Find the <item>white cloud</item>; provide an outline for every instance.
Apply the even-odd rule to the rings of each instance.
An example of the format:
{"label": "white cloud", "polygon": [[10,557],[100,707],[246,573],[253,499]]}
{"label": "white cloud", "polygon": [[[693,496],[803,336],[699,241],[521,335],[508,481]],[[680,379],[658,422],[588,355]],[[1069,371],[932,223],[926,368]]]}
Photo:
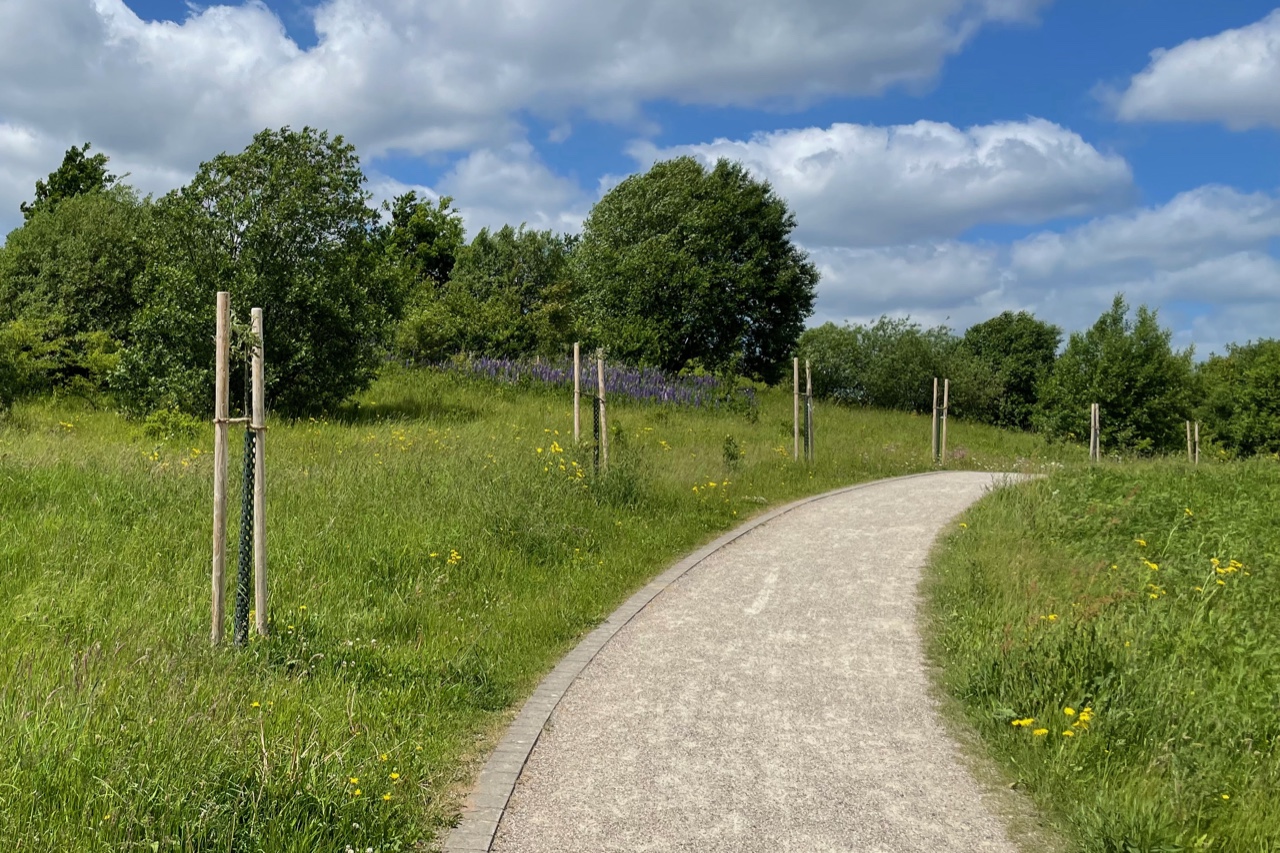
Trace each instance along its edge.
{"label": "white cloud", "polygon": [[482,149],[472,152],[439,181],[440,192],[454,197],[466,224],[468,233],[473,235],[483,227],[498,228],[505,224],[559,232],[578,232],[595,199],[573,181],[555,174],[539,159],[530,145],[521,142],[501,149]]}
{"label": "white cloud", "polygon": [[1260,21],[1245,27],[1228,30],[1210,37],[1187,41],[1171,49],[1153,51],[1151,62],[1145,70],[1133,77],[1125,91],[1114,97],[1115,110],[1121,120],[1204,121],[1222,122],[1235,130],[1267,125],[1280,128],[1280,8]]}
{"label": "white cloud", "polygon": [[660,149],[642,142],[631,151],[644,165],[671,156],[692,155],[709,164],[721,157],[742,162],[758,176],[768,179],[797,215],[799,239],[814,245],[870,246],[957,237],[976,225],[991,223],[1035,224],[1065,216],[1077,216],[1116,208],[1132,197],[1132,174],[1123,157],[1098,151],[1076,134],[1041,118],[960,129],[944,123],[922,121],[911,125],[883,127],[849,124],[758,134],[746,141],[720,140],[711,143]]}
{"label": "white cloud", "polygon": [[945,322],[959,329],[1005,310],[1029,310],[1069,331],[1088,327],[1108,307],[1115,293],[1124,292],[1131,305],[1166,306],[1161,321],[1174,329],[1177,346],[1195,344],[1200,355],[1222,350],[1227,342],[1278,335],[1274,318],[1280,315],[1280,261],[1271,249],[1280,238],[1280,196],[1244,193],[1212,185],[1184,193],[1164,205],[1103,217],[1062,233],[1042,232],[1006,246],[954,242],[857,250],[814,249],[813,256],[824,271],[815,320],[863,322],[882,313],[911,316],[927,324]]}

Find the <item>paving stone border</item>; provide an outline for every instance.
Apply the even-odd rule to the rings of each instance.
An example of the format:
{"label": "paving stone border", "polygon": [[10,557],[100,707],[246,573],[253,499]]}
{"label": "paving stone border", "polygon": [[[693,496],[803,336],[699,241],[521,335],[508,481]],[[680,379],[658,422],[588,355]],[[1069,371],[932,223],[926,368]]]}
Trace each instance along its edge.
{"label": "paving stone border", "polygon": [[952,472],[932,471],[865,482],[801,499],[761,514],[683,558],[636,592],[564,657],[536,688],[506,732],[480,772],[463,808],[460,822],[448,835],[442,848],[445,853],[488,853],[514,787],[531,752],[553,711],[570,686],[601,649],[631,620],[670,585],[720,549],[755,529],[799,507],[839,495],[889,482],[929,477]]}

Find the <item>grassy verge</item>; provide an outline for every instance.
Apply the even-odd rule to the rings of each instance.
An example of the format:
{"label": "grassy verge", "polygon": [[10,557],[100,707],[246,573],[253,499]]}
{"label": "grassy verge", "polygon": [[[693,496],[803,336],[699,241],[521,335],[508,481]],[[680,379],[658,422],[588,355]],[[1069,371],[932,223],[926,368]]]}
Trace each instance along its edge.
{"label": "grassy verge", "polygon": [[993,754],[1083,851],[1280,850],[1280,652],[1280,466],[1270,461],[1193,468],[1167,463],[1067,469],[1044,480],[996,493],[977,505],[953,528],[934,559],[924,587],[930,619],[929,642],[945,690],[956,699]]}
{"label": "grassy verge", "polygon": [[[591,475],[589,449],[574,446],[565,395],[428,372],[392,371],[335,420],[274,425],[267,436],[273,636],[242,651],[208,648],[212,429],[174,424],[159,434],[105,412],[43,402],[22,405],[0,429],[0,839],[9,850],[396,850],[424,848],[451,818],[457,790],[494,727],[571,644],[671,559],[772,504],[857,481],[927,469],[928,419],[820,408],[817,462],[811,467],[791,461],[791,399],[783,393],[763,394],[756,414],[611,404],[612,468],[606,477]],[[955,467],[1034,470],[1080,455],[1079,449],[1047,449],[1034,438],[954,423]],[[238,442],[233,442],[230,507],[238,508]]]}

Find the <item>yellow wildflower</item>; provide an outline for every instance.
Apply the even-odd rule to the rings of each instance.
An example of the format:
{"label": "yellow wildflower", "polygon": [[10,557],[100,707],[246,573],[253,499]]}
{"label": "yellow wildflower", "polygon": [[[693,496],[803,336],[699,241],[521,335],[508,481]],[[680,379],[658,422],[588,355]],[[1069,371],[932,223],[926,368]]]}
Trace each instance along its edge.
{"label": "yellow wildflower", "polygon": [[1044,728],[1038,728],[1032,732],[1033,736],[1038,737],[1042,737],[1048,734],[1048,729]]}
{"label": "yellow wildflower", "polygon": [[1145,548],[1147,544],[1146,541],[1140,538],[1133,540],[1140,546]]}
{"label": "yellow wildflower", "polygon": [[1067,737],[1074,737],[1075,734],[1074,731],[1068,729],[1062,732],[1062,736]]}

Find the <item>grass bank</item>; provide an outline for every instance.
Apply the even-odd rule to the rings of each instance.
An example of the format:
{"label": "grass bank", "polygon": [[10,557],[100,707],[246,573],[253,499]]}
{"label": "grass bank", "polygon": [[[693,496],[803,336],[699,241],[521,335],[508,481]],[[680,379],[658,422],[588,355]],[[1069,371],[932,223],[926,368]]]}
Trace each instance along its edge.
{"label": "grass bank", "polygon": [[[770,505],[851,483],[929,468],[927,418],[820,407],[816,464],[791,460],[791,399],[781,392],[761,394],[758,409],[737,412],[612,403],[612,467],[606,477],[591,474],[589,450],[573,443],[566,395],[427,371],[391,371],[336,419],[273,425],[268,434],[272,637],[242,650],[208,647],[212,428],[177,423],[150,430],[106,412],[46,401],[21,405],[0,429],[0,839],[8,850],[221,851],[407,850],[425,848],[453,816],[457,793],[500,722],[563,652],[637,587],[679,555]],[[1079,448],[1047,448],[1036,438],[956,423],[950,433],[954,467],[1035,470],[1084,455]],[[237,507],[238,444],[233,441],[230,507]]]}
{"label": "grass bank", "polygon": [[953,528],[934,559],[925,586],[930,621],[928,639],[943,685],[1009,773],[1084,851],[1263,851],[1280,849],[1280,551],[1280,465],[1268,460],[1192,468],[1184,464],[1144,463],[1073,469],[987,497]]}

